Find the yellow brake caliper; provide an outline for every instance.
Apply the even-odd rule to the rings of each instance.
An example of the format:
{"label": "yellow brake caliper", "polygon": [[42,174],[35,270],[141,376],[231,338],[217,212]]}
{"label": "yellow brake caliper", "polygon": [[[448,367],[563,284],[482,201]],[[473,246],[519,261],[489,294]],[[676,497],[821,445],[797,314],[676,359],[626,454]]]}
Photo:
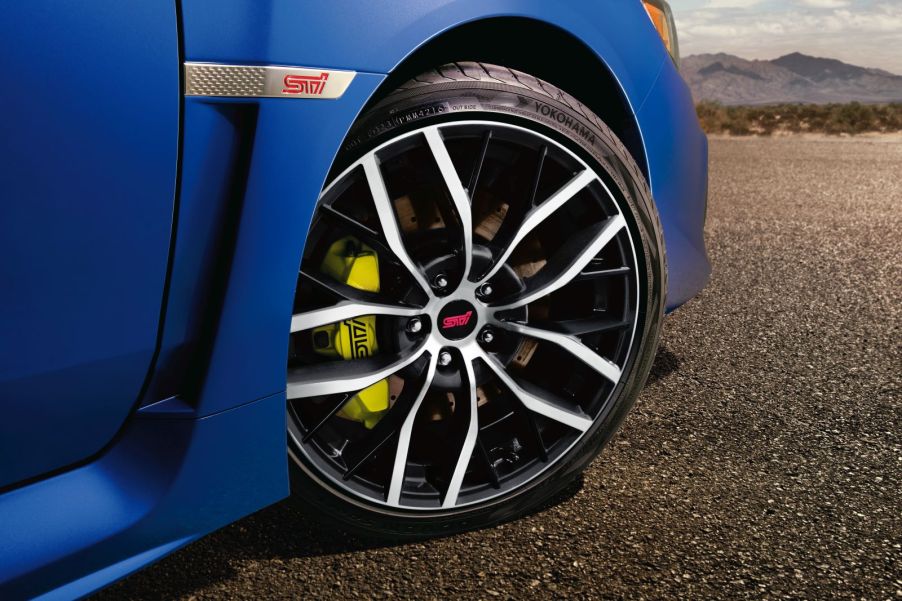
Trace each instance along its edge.
{"label": "yellow brake caliper", "polygon": [[[375,251],[352,236],[348,236],[337,241],[331,245],[321,266],[322,272],[356,289],[372,292],[380,292],[378,257]],[[322,355],[346,360],[359,359],[374,356],[378,351],[375,327],[376,315],[358,317],[314,329],[312,333],[313,346],[316,352]],[[358,392],[336,413],[340,417],[361,423],[370,430],[377,424],[389,407],[389,383],[386,378]]]}

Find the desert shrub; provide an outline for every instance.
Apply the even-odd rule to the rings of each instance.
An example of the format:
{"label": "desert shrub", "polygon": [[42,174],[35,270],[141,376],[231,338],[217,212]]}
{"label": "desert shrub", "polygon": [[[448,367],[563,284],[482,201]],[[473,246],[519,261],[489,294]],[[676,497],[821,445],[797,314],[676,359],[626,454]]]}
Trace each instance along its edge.
{"label": "desert shrub", "polygon": [[703,101],[697,105],[697,113],[702,127],[706,132],[713,133],[723,133],[728,120],[727,109],[719,103],[707,101]]}
{"label": "desert shrub", "polygon": [[752,133],[752,116],[750,111],[745,107],[730,107],[727,111],[728,119],[725,127],[728,133],[732,135],[748,135]]}
{"label": "desert shrub", "polygon": [[902,131],[902,103],[893,103],[893,104],[882,106],[878,108],[878,119],[883,125],[884,131],[897,132]]}
{"label": "desert shrub", "polygon": [[856,134],[880,130],[874,110],[871,106],[853,102],[848,104],[827,106],[828,114],[824,127],[825,132],[831,134]]}
{"label": "desert shrub", "polygon": [[755,125],[755,130],[762,135],[769,136],[779,129],[780,126],[783,119],[783,114],[777,110],[762,112],[756,116]]}
{"label": "desert shrub", "polygon": [[701,125],[707,133],[739,135],[771,135],[777,132],[807,132],[837,135],[847,134],[851,135],[873,132],[902,132],[902,103],[883,105],[868,105],[855,102],[846,104],[814,105],[789,104],[754,107],[734,106],[726,107],[714,102],[701,102],[696,107]]}

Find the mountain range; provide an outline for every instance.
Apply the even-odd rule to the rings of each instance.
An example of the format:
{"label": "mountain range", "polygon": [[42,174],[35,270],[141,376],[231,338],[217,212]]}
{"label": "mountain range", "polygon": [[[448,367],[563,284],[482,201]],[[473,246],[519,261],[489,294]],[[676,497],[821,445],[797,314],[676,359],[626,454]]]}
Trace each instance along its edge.
{"label": "mountain range", "polygon": [[747,60],[730,54],[720,53],[688,56],[683,59],[681,69],[696,101],[715,101],[725,105],[759,105],[783,103],[843,103],[855,101],[866,103],[902,102],[902,77],[882,70],[860,67],[832,59],[814,57],[799,53],[792,53],[773,60]]}

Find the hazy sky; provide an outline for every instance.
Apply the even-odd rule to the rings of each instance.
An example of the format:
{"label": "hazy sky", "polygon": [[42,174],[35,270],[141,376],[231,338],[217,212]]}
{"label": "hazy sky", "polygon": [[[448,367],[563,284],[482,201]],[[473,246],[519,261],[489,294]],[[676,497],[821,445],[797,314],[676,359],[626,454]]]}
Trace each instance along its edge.
{"label": "hazy sky", "polygon": [[677,21],[682,55],[712,52],[726,52],[752,59],[771,59],[793,51],[838,59],[865,67],[877,67],[902,75],[902,0],[670,0]]}

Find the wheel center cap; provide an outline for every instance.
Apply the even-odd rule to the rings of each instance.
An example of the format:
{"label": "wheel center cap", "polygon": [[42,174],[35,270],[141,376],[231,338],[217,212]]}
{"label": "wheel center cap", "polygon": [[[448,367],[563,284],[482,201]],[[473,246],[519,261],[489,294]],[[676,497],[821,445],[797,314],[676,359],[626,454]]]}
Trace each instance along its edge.
{"label": "wheel center cap", "polygon": [[478,320],[476,313],[472,304],[463,300],[456,300],[445,305],[439,313],[437,323],[438,329],[442,336],[450,340],[460,340],[468,336],[473,332],[477,325]]}

